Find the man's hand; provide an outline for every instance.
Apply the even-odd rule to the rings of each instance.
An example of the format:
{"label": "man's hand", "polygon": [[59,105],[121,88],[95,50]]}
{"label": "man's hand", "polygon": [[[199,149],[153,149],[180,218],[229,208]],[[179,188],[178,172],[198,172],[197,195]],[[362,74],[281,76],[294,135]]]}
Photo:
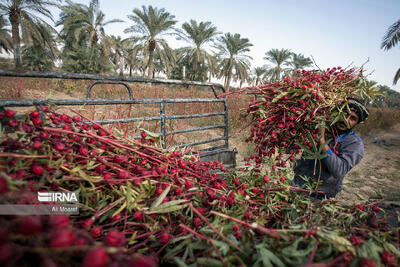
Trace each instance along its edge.
{"label": "man's hand", "polygon": [[[326,142],[325,137],[325,128],[323,127],[319,127],[317,131],[318,136],[319,140],[319,145],[321,146]],[[322,149],[322,152],[325,152],[329,150],[330,148],[326,143]]]}

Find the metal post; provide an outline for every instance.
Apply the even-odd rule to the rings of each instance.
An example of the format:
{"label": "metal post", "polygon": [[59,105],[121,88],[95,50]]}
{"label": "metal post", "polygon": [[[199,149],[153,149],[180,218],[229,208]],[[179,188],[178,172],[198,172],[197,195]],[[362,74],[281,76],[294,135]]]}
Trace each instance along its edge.
{"label": "metal post", "polygon": [[161,132],[162,147],[165,149],[166,147],[166,137],[165,120],[165,106],[164,102],[161,102],[160,105],[160,110]]}
{"label": "metal post", "polygon": [[228,149],[229,145],[228,140],[228,111],[227,107],[226,98],[224,98],[224,103],[223,101],[224,107],[224,122],[225,126],[224,133],[225,141],[225,145]]}

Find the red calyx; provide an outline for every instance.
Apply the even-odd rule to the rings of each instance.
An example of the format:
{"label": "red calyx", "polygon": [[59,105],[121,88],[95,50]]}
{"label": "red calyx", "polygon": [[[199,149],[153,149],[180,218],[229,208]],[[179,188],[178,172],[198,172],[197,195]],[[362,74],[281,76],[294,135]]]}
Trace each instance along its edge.
{"label": "red calyx", "polygon": [[113,221],[119,221],[121,218],[121,214],[119,213],[109,218]]}
{"label": "red calyx", "polygon": [[32,145],[32,147],[36,150],[40,149],[42,147],[42,143],[39,141],[34,141]]}
{"label": "red calyx", "polygon": [[75,234],[72,230],[66,229],[65,229],[53,233],[50,240],[49,247],[54,248],[68,247],[74,244],[75,238]]}
{"label": "red calyx", "polygon": [[106,250],[102,247],[96,247],[87,252],[83,260],[83,262],[82,266],[85,267],[103,267],[107,265],[109,258],[109,257]]}
{"label": "red calyx", "polygon": [[373,206],[372,210],[375,212],[378,212],[382,209],[378,206]]}
{"label": "red calyx", "polygon": [[7,191],[8,189],[8,182],[4,177],[0,177],[0,193],[3,193]]}
{"label": "red calyx", "polygon": [[389,266],[397,266],[397,261],[396,257],[392,254],[384,250],[382,253],[380,258],[381,258],[382,263]]}
{"label": "red calyx", "polygon": [[186,188],[190,188],[192,186],[192,182],[188,180],[185,181],[185,186]]}
{"label": "red calyx", "polygon": [[86,220],[82,222],[82,227],[85,227],[83,228],[88,229],[93,225],[94,221],[92,218],[90,218],[86,219]]}
{"label": "red calyx", "polygon": [[31,171],[36,175],[42,175],[44,171],[44,168],[42,166],[38,165],[34,165],[31,167]]}
{"label": "red calyx", "polygon": [[57,151],[61,151],[65,149],[65,145],[62,143],[56,143],[54,146],[54,147]]}
{"label": "red calyx", "polygon": [[99,237],[102,233],[102,231],[101,227],[97,226],[91,229],[93,230],[90,231],[90,235],[94,238],[95,238]]}
{"label": "red calyx", "polygon": [[144,217],[144,216],[143,212],[139,211],[136,211],[133,215],[133,220],[136,221],[140,222],[143,221]]}
{"label": "red calyx", "polygon": [[74,245],[79,246],[84,246],[88,244],[87,240],[86,239],[82,237],[78,237],[75,241]]}
{"label": "red calyx", "polygon": [[129,172],[125,171],[119,171],[118,174],[117,174],[120,179],[125,179],[129,177]]}
{"label": "red calyx", "polygon": [[67,227],[70,223],[69,217],[66,215],[55,215],[50,217],[50,225],[57,228],[63,228]]}
{"label": "red calyx", "polygon": [[365,207],[363,205],[359,204],[355,206],[357,209],[364,211],[365,209]]}
{"label": "red calyx", "polygon": [[103,177],[105,179],[103,180],[108,180],[112,179],[112,175],[109,173],[105,173]]}
{"label": "red calyx", "polygon": [[88,155],[89,152],[87,148],[83,146],[81,146],[80,148],[79,146],[79,151],[78,151],[80,155],[84,156]]}
{"label": "red calyx", "polygon": [[241,237],[241,232],[240,231],[236,231],[235,233],[234,231],[234,235],[236,239],[240,239]]}
{"label": "red calyx", "polygon": [[195,218],[193,221],[194,226],[197,227],[201,226],[202,224],[202,222],[200,218]]}
{"label": "red calyx", "polygon": [[134,259],[133,260],[129,266],[132,267],[138,267],[136,266],[145,267],[157,267],[157,265],[154,259],[148,256],[140,256]]}
{"label": "red calyx", "polygon": [[179,187],[175,189],[175,193],[177,196],[181,195],[183,190],[181,190],[183,189]]}
{"label": "red calyx", "polygon": [[15,113],[14,111],[10,110],[5,110],[5,116],[10,118],[14,117]]}
{"label": "red calyx", "polygon": [[116,230],[111,230],[111,231],[107,233],[106,238],[105,240],[107,245],[116,247],[125,245],[125,237],[120,231]]}
{"label": "red calyx", "polygon": [[13,252],[10,246],[11,245],[5,244],[0,246],[0,265],[6,265],[8,263],[12,256]]}
{"label": "red calyx", "polygon": [[377,267],[377,265],[372,259],[368,258],[364,258],[360,260],[359,265],[359,266],[368,267]]}
{"label": "red calyx", "polygon": [[99,165],[99,166],[95,168],[95,171],[99,174],[100,174],[104,173],[105,169],[104,165]]}
{"label": "red calyx", "polygon": [[162,244],[164,244],[168,243],[170,239],[170,235],[168,233],[165,233],[161,234],[161,235],[158,241],[159,242]]}
{"label": "red calyx", "polygon": [[35,126],[40,126],[42,124],[42,120],[39,118],[32,118],[32,122],[34,125]]}
{"label": "red calyx", "polygon": [[18,232],[26,236],[31,236],[41,231],[42,225],[40,218],[41,217],[35,216],[28,216],[22,220],[19,226]]}

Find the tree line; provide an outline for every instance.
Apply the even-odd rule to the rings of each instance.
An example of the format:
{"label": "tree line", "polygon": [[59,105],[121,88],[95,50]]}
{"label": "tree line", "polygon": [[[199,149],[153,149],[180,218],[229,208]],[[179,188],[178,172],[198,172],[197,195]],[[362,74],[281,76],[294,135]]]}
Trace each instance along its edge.
{"label": "tree line", "polygon": [[[263,66],[251,67],[251,58],[248,53],[253,45],[248,38],[243,37],[238,33],[221,33],[212,22],[191,20],[178,27],[176,17],[162,8],[150,6],[135,7],[127,17],[131,25],[123,30],[130,36],[126,38],[107,34],[105,30],[106,25],[123,22],[119,19],[106,20],[105,15],[101,10],[98,0],[92,0],[88,5],[76,3],[70,0],[1,0],[0,5],[0,53],[14,54],[14,68],[19,71],[24,69],[42,71],[60,70],[68,72],[101,74],[138,75],[146,77],[162,76],[167,78],[200,81],[210,81],[214,78],[223,79],[226,89],[234,81],[239,83],[239,88],[244,83],[255,85],[268,81],[278,80],[298,69],[302,69],[313,66],[311,58],[293,52],[288,49],[272,49],[266,52],[263,59],[270,63]],[[382,40],[381,48],[387,50],[397,45],[400,38],[400,20],[389,27]],[[180,40],[185,41],[186,46],[174,49],[170,47],[165,37],[171,35]],[[56,22],[49,8],[54,7],[60,9],[60,16]],[[400,77],[400,68],[394,76],[394,85]],[[371,88],[376,87],[376,82],[371,81]],[[46,19],[50,20],[54,25],[47,23]],[[388,86],[384,91],[391,90]]]}
{"label": "tree line", "polygon": [[[162,76],[167,78],[200,81],[211,81],[212,78],[223,79],[227,89],[234,80],[240,84],[246,83],[255,85],[267,80],[278,80],[298,69],[302,69],[312,65],[311,59],[301,54],[297,54],[287,49],[272,49],[266,52],[264,59],[271,64],[251,68],[251,58],[248,54],[253,45],[248,38],[243,37],[238,33],[222,33],[209,21],[190,20],[177,27],[178,20],[163,8],[158,8],[151,5],[133,9],[127,17],[131,25],[123,31],[130,36],[126,38],[107,34],[105,30],[106,25],[123,22],[119,19],[107,20],[100,8],[99,0],[92,0],[88,5],[76,3],[70,0],[61,1],[53,0],[4,0],[0,5],[0,52],[13,53],[15,70],[26,70],[49,71],[57,69],[68,72],[101,74],[138,75],[148,77]],[[188,46],[172,49],[165,38],[169,35],[175,36],[176,39],[185,41]],[[61,9],[59,18],[56,22],[48,8],[55,7]],[[54,25],[47,23],[45,19],[52,21]],[[55,29],[60,26],[60,31]]]}

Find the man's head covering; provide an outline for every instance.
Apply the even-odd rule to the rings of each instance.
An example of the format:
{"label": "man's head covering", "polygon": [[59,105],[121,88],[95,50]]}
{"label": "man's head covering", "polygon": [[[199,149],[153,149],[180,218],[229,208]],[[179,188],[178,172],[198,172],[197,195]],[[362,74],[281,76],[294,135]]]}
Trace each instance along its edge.
{"label": "man's head covering", "polygon": [[351,111],[353,111],[357,114],[359,118],[359,122],[357,123],[360,123],[366,120],[369,114],[369,112],[367,108],[358,100],[354,98],[348,98],[348,105]]}

